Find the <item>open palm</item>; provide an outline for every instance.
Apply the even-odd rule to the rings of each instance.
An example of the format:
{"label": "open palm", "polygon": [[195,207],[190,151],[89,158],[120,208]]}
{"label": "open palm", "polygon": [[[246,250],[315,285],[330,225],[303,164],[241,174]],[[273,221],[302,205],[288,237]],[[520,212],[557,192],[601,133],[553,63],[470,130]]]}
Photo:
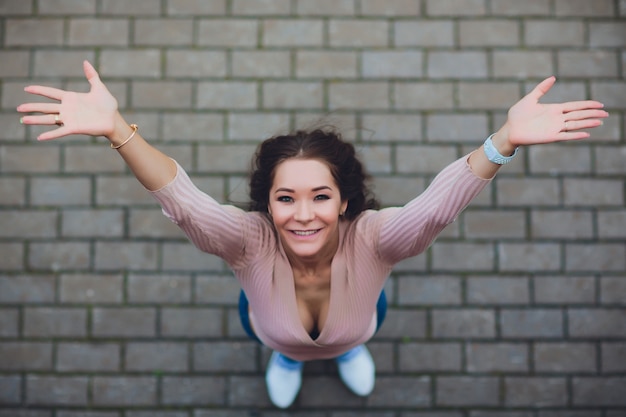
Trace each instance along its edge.
{"label": "open palm", "polygon": [[95,68],[86,60],[83,64],[85,75],[91,86],[89,93],[79,93],[50,87],[35,85],[26,87],[25,92],[49,98],[58,102],[48,103],[28,103],[22,104],[16,109],[20,112],[41,114],[23,116],[22,123],[32,125],[57,125],[56,115],[62,124],[55,129],[42,133],[37,140],[48,140],[72,134],[80,134],[96,136],[102,135],[107,136],[114,130],[114,120],[118,107],[117,101],[101,81]]}
{"label": "open palm", "polygon": [[539,103],[539,99],[548,92],[555,82],[555,77],[549,77],[536,86],[532,91],[510,108],[507,121],[509,142],[516,146],[537,144],[588,138],[590,133],[581,130],[596,127],[602,124],[601,119],[607,117],[608,113],[602,109],[603,104],[597,101],[589,100],[568,102],[555,104],[545,104]]}

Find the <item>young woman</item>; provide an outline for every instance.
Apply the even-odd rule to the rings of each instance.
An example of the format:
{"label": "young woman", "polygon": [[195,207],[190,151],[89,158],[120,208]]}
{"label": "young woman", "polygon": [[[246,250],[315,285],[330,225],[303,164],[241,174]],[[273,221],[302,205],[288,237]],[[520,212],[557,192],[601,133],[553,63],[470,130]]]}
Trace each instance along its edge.
{"label": "young woman", "polygon": [[136,125],[129,125],[118,112],[117,104],[90,63],[84,62],[84,72],[91,86],[90,93],[79,93],[42,86],[27,86],[24,91],[55,100],[51,103],[28,103],[17,106],[24,124],[57,126],[39,136],[38,140],[49,140],[72,134],[105,136],[126,162],[136,177],[156,198],[169,218],[182,228],[199,249],[222,257],[233,270],[242,287],[240,306],[242,323],[250,336],[274,350],[266,374],[269,397],[276,406],[284,408],[293,403],[300,389],[302,361],[335,358],[341,379],[356,395],[367,396],[374,388],[375,372],[373,360],[364,345],[375,333],[385,314],[384,283],[394,265],[401,260],[419,254],[429,246],[441,230],[457,216],[494,176],[500,167],[512,159],[520,146],[588,138],[589,134],[581,130],[599,126],[607,115],[598,101],[580,101],[557,104],[539,104],[539,100],[555,83],[554,77],[548,78],[510,109],[506,123],[479,148],[443,169],[424,192],[404,206],[378,210],[365,184],[367,178],[362,165],[355,156],[354,147],[332,131],[297,132],[268,139],[259,146],[250,179],[251,206],[249,211],[218,203],[195,187],[181,166],[142,139]]}

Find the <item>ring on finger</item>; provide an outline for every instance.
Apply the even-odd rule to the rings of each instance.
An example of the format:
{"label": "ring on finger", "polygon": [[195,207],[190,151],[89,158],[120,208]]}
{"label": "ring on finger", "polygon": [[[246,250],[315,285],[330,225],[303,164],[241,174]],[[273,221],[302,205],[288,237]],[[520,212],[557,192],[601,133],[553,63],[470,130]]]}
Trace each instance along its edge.
{"label": "ring on finger", "polygon": [[566,131],[568,131],[567,121],[565,121],[564,124],[564,131],[568,132]]}
{"label": "ring on finger", "polygon": [[63,123],[60,118],[60,116],[59,114],[55,114],[54,116],[54,120],[55,124],[61,126],[59,125],[63,125]]}

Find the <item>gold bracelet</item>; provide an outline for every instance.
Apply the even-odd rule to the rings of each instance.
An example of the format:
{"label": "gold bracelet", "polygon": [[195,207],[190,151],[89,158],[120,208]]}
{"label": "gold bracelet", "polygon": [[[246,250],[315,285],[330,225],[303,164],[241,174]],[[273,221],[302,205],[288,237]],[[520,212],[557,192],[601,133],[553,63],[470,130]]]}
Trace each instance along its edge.
{"label": "gold bracelet", "polygon": [[116,146],[114,146],[111,142],[110,147],[113,149],[118,149],[120,148],[131,140],[134,136],[139,128],[137,124],[131,124],[130,126],[133,130],[129,137],[120,144]]}

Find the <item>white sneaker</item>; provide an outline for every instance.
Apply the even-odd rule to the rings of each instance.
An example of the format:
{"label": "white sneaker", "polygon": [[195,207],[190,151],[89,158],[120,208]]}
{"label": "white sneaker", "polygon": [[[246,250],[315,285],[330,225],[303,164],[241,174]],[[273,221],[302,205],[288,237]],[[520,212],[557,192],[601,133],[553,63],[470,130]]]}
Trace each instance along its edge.
{"label": "white sneaker", "polygon": [[293,403],[301,387],[302,377],[303,362],[295,361],[286,357],[278,352],[274,351],[267,366],[266,375],[266,381],[268,392],[270,399],[274,405],[280,408],[287,408]]}
{"label": "white sneaker", "polygon": [[375,366],[372,357],[367,348],[363,345],[359,345],[335,359],[338,367],[339,374],[341,379],[348,388],[357,395],[362,396],[367,396],[372,392],[375,384]]}

